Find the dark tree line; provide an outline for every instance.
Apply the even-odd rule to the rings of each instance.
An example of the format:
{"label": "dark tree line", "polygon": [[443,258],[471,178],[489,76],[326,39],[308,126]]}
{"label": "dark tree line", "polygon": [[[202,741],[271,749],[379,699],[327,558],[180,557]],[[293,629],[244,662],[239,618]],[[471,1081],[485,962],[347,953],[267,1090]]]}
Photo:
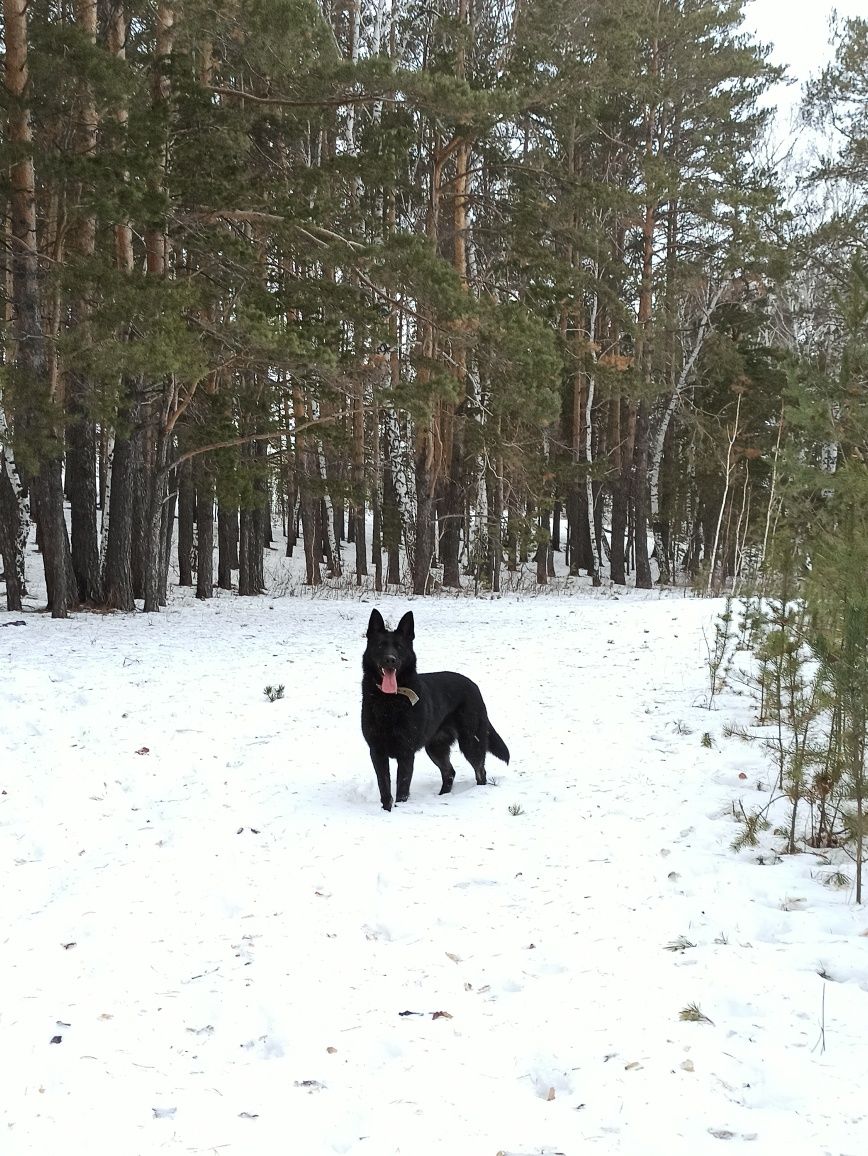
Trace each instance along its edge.
{"label": "dark tree line", "polygon": [[[858,268],[859,232],[783,211],[775,174],[759,161],[766,117],[756,100],[777,75],[741,30],[740,0],[530,0],[393,0],[234,0],[230,3],[3,0],[2,172],[4,303],[0,376],[0,540],[10,609],[24,597],[24,545],[34,520],[54,616],[79,604],[155,611],[164,603],[174,550],[179,580],[207,599],[215,586],[251,596],[264,590],[263,553],[279,520],[289,551],[303,547],[308,583],[341,576],[346,541],[356,582],[408,583],[417,594],[470,581],[499,590],[503,572],[534,560],[540,583],[552,576],[552,552],[562,551],[571,574],[651,586],[655,568],[662,582],[690,576],[712,589],[759,569],[780,521],[785,454],[798,426],[784,419],[800,370],[811,364],[815,391],[836,377],[844,341],[817,359],[804,336],[825,329],[823,292],[794,304],[801,276]],[[841,28],[838,74],[812,94],[815,119],[852,106],[862,21]],[[859,196],[858,149],[814,176]]]}

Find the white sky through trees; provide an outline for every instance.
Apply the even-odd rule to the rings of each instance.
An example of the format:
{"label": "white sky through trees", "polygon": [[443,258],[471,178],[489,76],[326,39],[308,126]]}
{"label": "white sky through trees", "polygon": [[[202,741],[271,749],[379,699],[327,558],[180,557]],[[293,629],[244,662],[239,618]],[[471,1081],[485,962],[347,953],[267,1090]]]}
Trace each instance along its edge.
{"label": "white sky through trees", "polygon": [[788,136],[793,116],[797,116],[802,86],[809,77],[819,72],[831,58],[830,21],[834,11],[843,17],[868,16],[868,3],[864,0],[748,0],[745,9],[745,26],[763,42],[772,45],[772,63],[785,65],[793,83],[778,85],[769,95],[769,102],[778,106],[778,134]]}

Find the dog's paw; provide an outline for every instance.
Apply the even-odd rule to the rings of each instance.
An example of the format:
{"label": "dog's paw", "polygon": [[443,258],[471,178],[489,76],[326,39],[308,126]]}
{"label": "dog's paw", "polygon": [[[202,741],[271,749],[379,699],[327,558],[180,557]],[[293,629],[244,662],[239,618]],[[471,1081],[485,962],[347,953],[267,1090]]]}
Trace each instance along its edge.
{"label": "dog's paw", "polygon": [[393,805],[393,801],[391,797],[388,800],[382,801],[382,809],[388,812],[392,810]]}
{"label": "dog's paw", "polygon": [[407,802],[409,798],[409,792],[404,793],[396,795],[396,802],[399,803]]}

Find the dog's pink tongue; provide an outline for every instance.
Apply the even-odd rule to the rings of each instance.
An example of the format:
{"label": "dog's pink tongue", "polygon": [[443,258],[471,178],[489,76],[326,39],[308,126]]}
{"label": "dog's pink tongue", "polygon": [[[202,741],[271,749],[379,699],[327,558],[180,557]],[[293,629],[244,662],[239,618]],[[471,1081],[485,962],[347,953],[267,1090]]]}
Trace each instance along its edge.
{"label": "dog's pink tongue", "polygon": [[381,689],[384,693],[391,694],[397,694],[397,679],[395,670],[384,670],[381,685]]}

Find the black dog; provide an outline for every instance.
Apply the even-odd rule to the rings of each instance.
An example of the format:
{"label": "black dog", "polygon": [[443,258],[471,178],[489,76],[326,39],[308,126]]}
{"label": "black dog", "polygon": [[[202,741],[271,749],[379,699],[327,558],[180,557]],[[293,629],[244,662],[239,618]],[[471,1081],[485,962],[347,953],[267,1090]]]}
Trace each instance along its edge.
{"label": "black dog", "polygon": [[380,612],[373,609],[367,628],[367,646],[363,656],[362,706],[362,732],[369,747],[384,810],[393,809],[389,759],[397,759],[396,801],[400,803],[408,800],[416,752],[423,748],[440,770],[442,778],[441,795],[451,791],[455,772],[450,760],[450,750],[456,739],[463,755],[473,767],[478,785],[486,784],[485,760],[488,750],[507,764],[510,752],[489,721],[481,693],[474,681],[452,671],[418,675],[413,645],[414,623],[412,612],[405,613],[395,631],[387,630]]}

